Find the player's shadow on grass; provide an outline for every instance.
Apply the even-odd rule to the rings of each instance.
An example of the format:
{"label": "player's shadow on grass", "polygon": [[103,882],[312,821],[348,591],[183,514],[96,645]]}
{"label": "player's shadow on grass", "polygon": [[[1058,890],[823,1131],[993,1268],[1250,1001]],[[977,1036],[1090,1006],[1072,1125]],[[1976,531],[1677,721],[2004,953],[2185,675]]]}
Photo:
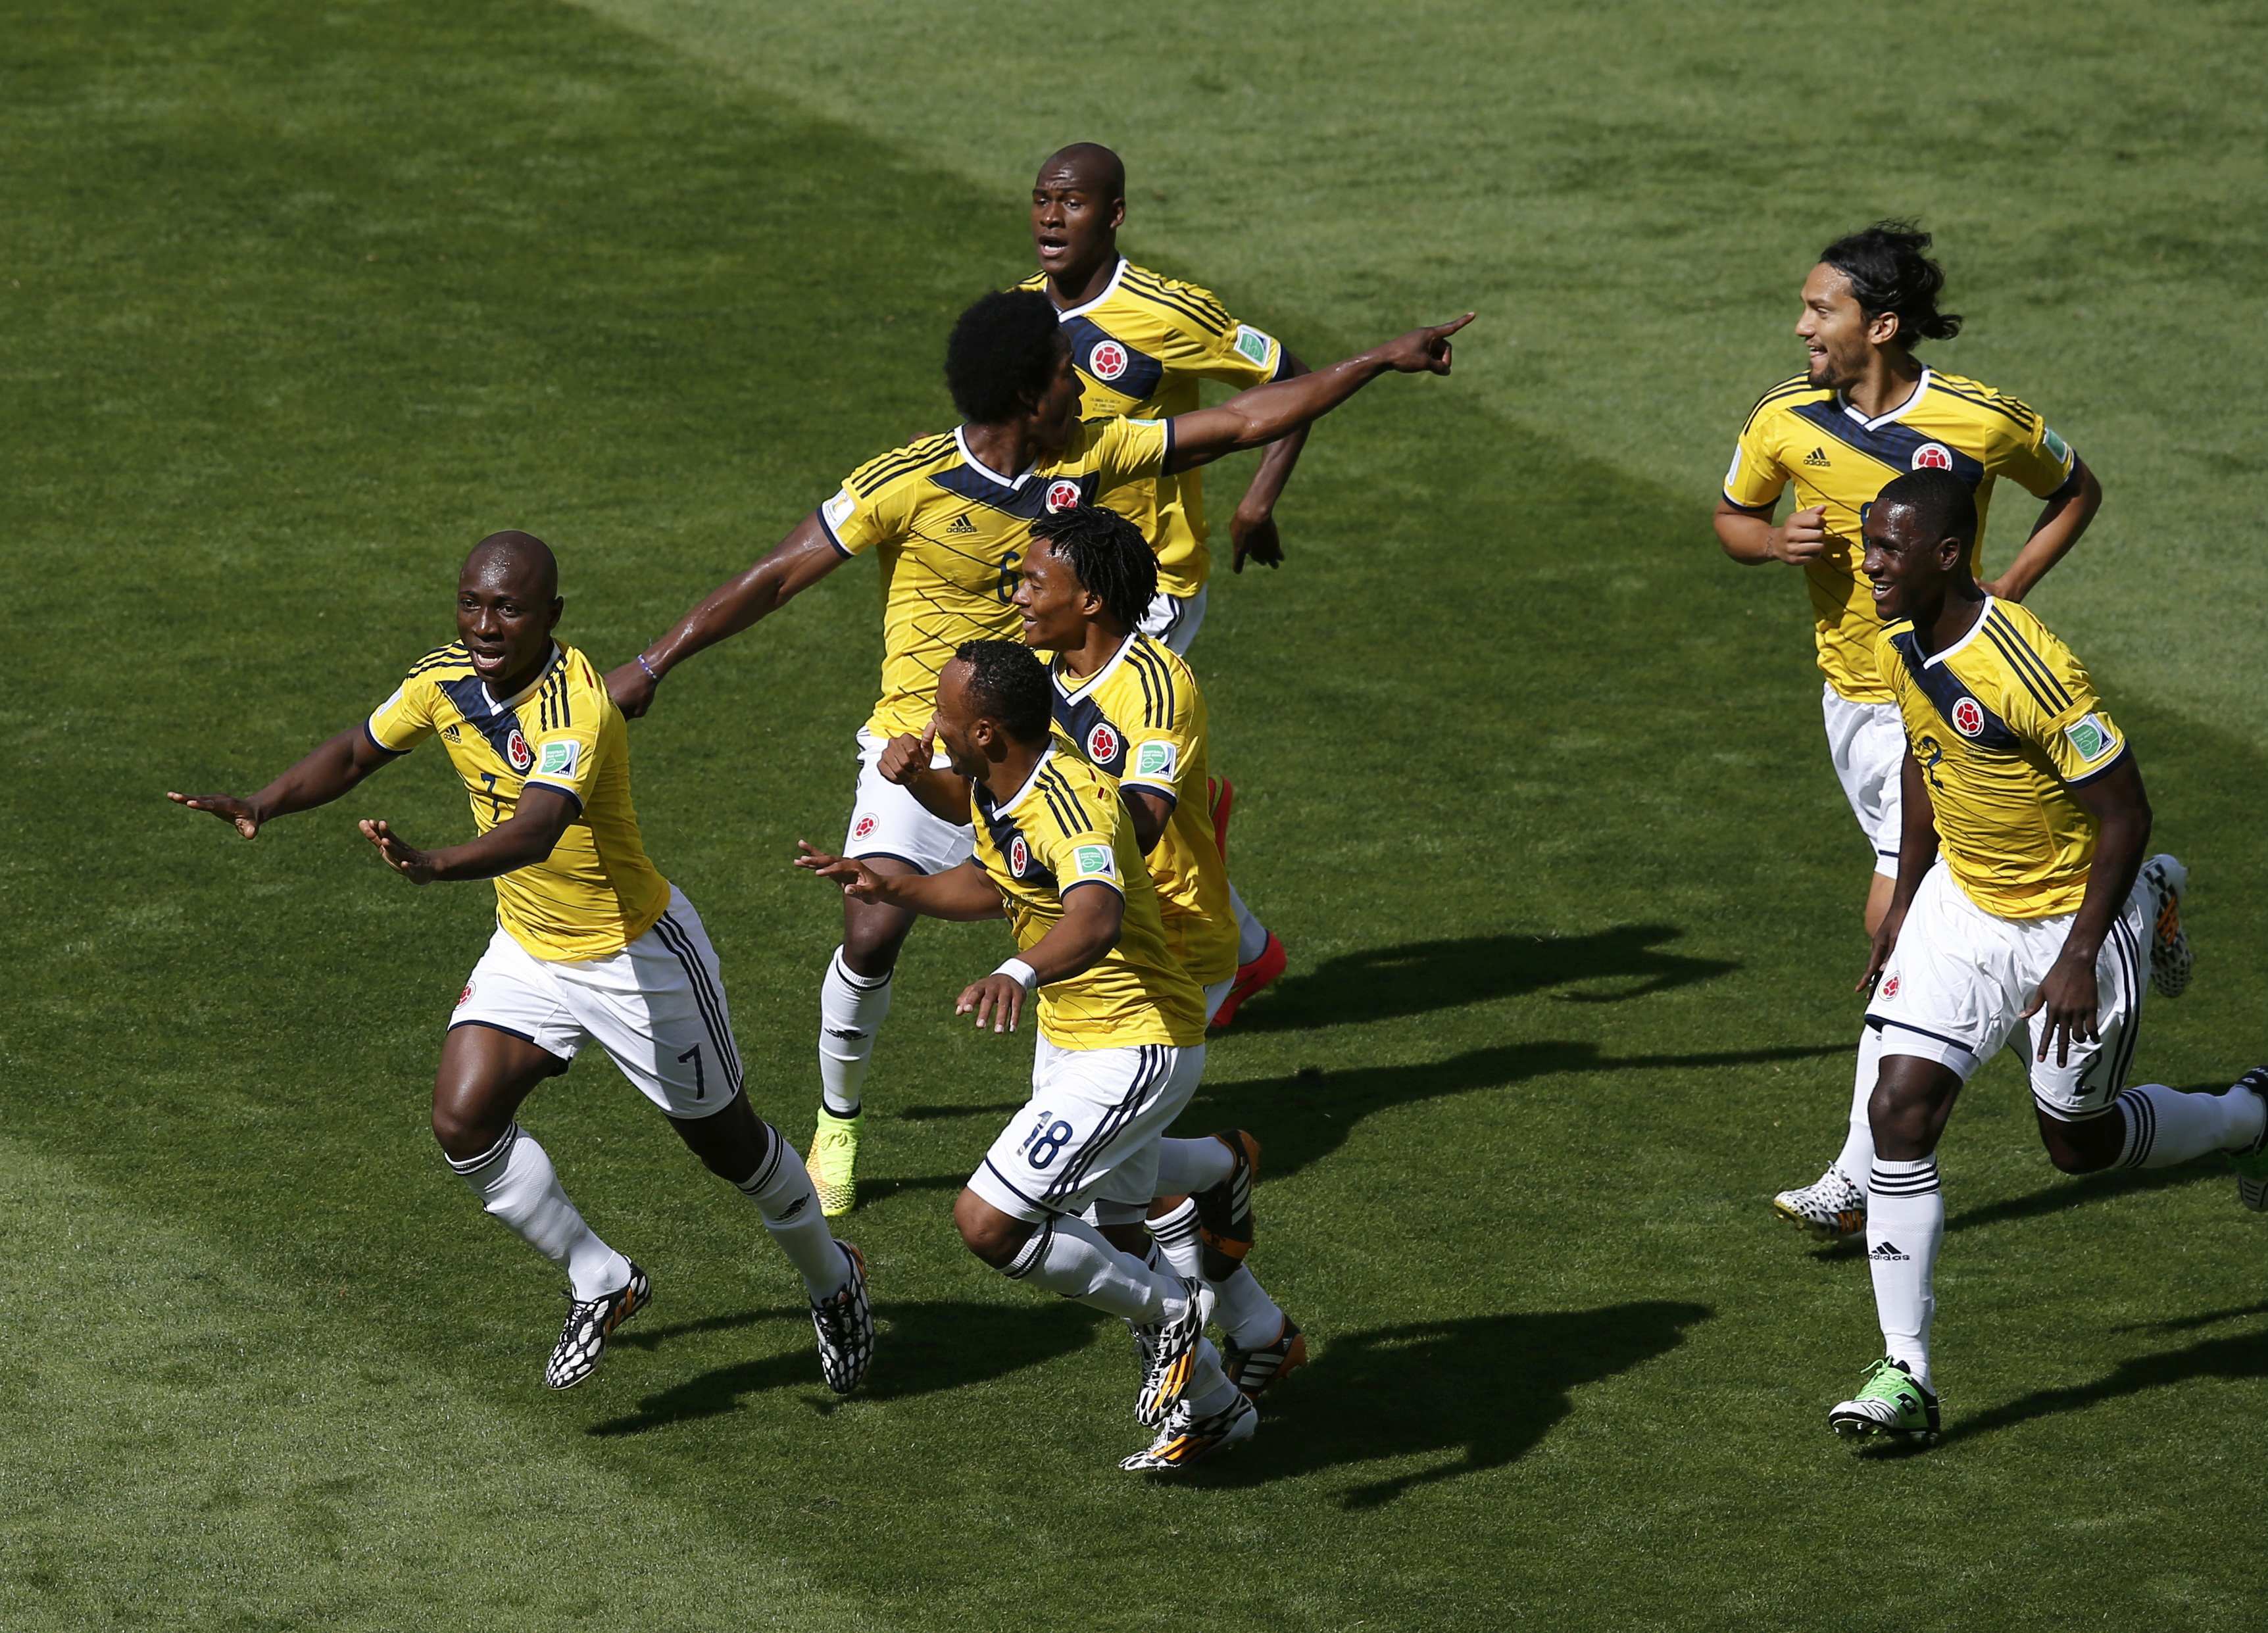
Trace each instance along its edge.
{"label": "player's shadow on grass", "polygon": [[[2236,1381],[2268,1379],[2268,1326],[2247,1332],[2201,1340],[2184,1348],[2121,1361],[2109,1374],[2092,1382],[2039,1390],[1969,1418],[1956,1418],[1948,1430],[1948,1441],[1968,1439],[2057,1414],[2082,1409],[2147,1390],[2176,1387],[2203,1379]],[[2159,1325],[2174,1328],[2220,1320],[2255,1318],[2267,1306],[2256,1306]]]}
{"label": "player's shadow on grass", "polygon": [[1688,1328],[1713,1315],[1710,1306],[1690,1303],[1641,1301],[1583,1311],[1504,1314],[1459,1320],[1425,1321],[1332,1336],[1311,1364],[1266,1400],[1267,1419],[1257,1439],[1233,1458],[1190,1471],[1187,1478],[1213,1485],[1254,1485],[1346,1465],[1388,1460],[1426,1460],[1425,1465],[1360,1483],[1339,1494],[1342,1507],[1375,1509],[1421,1487],[1510,1465],[1533,1448],[1573,1409],[1573,1391],[1620,1374],[1676,1349]]}
{"label": "player's shadow on grass", "polygon": [[[1362,1067],[1333,1070],[1310,1065],[1288,1076],[1220,1084],[1203,1083],[1172,1131],[1183,1136],[1232,1125],[1251,1127],[1263,1141],[1263,1181],[1294,1173],[1336,1151],[1355,1126],[1375,1113],[1436,1098],[1514,1086],[1531,1078],[1565,1073],[1631,1073],[1671,1070],[1697,1071],[1848,1054],[1847,1042],[1716,1052],[1626,1056],[1604,1055],[1590,1041],[1541,1041],[1475,1050],[1430,1064]],[[907,1107],[898,1114],[910,1118],[998,1117],[1013,1114],[1027,1102]],[[965,1173],[877,1180],[873,1195],[961,1185]]]}
{"label": "player's shadow on grass", "polygon": [[2058,1213],[2120,1195],[2175,1188],[2213,1179],[2227,1183],[2227,1170],[2205,1163],[2162,1169],[2119,1171],[2075,1177],[2026,1195],[1978,1205],[1948,1217],[1946,1228],[1949,1233]]}
{"label": "player's shadow on grass", "polygon": [[[878,1333],[875,1360],[858,1395],[886,1401],[976,1384],[1049,1361],[1086,1347],[1101,1316],[1071,1303],[995,1305],[961,1301],[894,1302],[876,1309]],[[633,1412],[593,1425],[587,1432],[600,1437],[623,1436],[732,1413],[751,1399],[785,1388],[809,1392],[822,1409],[834,1404],[821,1379],[807,1310],[761,1310],[622,1335],[613,1342],[623,1347],[664,1348],[672,1337],[777,1322],[792,1324],[796,1332],[786,1351],[714,1369],[643,1397]]]}
{"label": "player's shadow on grass", "polygon": [[1656,923],[1621,926],[1583,935],[1556,937],[1505,934],[1416,942],[1354,952],[1327,960],[1312,971],[1287,976],[1238,1011],[1239,1032],[1311,1029],[1425,1013],[1550,989],[1557,998],[1578,1003],[1618,1003],[1715,978],[1738,967],[1730,960],[1690,956],[1663,950],[1684,932],[1675,926]]}

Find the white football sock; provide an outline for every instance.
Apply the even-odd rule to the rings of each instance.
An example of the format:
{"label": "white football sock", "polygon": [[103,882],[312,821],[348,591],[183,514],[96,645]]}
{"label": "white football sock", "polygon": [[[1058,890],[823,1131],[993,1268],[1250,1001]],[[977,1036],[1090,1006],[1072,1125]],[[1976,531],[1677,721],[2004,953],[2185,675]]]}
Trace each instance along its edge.
{"label": "white football sock", "polygon": [[1254,1350],[1273,1343],[1283,1332],[1285,1320],[1284,1313],[1247,1267],[1241,1264],[1226,1279],[1213,1284],[1218,1294],[1214,1317],[1237,1349]]}
{"label": "white football sock", "polygon": [[1945,1210],[1934,1156],[1908,1162],[1875,1158],[1870,1177],[1867,1237],[1869,1265],[1887,1355],[1905,1364],[1917,1380],[1930,1387],[1929,1333],[1934,1310],[1933,1269],[1944,1232]]}
{"label": "white football sock", "polygon": [[1195,1138],[1164,1137],[1159,1141],[1159,1165],[1156,1188],[1160,1195],[1189,1195],[1226,1181],[1233,1171],[1234,1155],[1225,1143],[1210,1136]]}
{"label": "white football sock", "polygon": [[2214,1151],[2244,1151],[2259,1143],[2264,1127],[2264,1102],[2260,1096],[2240,1085],[2217,1094],[2183,1092],[2161,1085],[2145,1085],[2124,1091],[2113,1104],[2127,1125],[2118,1166],[2152,1168],[2175,1166]]}
{"label": "white football sock", "polygon": [[1180,1280],[1112,1246],[1094,1226],[1079,1218],[1062,1217],[1039,1227],[1005,1270],[1009,1276],[1131,1321],[1154,1324],[1179,1313],[1188,1298]]}
{"label": "white football sock", "polygon": [[1251,963],[1264,952],[1269,933],[1265,926],[1251,912],[1232,882],[1229,890],[1231,905],[1238,925],[1239,943],[1237,957],[1240,967]]}
{"label": "white football sock", "polygon": [[[1215,1319],[1239,1349],[1251,1350],[1274,1342],[1284,1328],[1285,1315],[1248,1269],[1241,1263],[1227,1278],[1212,1283],[1217,1295]],[[1204,1277],[1196,1204],[1186,1200],[1179,1209],[1147,1222],[1157,1248],[1175,1273],[1190,1280]]]}
{"label": "white football sock", "polygon": [[489,1151],[463,1162],[451,1158],[449,1166],[467,1181],[489,1213],[497,1217],[568,1275],[576,1299],[588,1302],[621,1290],[631,1279],[629,1262],[593,1232],[567,1195],[544,1149],[515,1122]]}
{"label": "white football sock", "polygon": [[846,1119],[858,1114],[862,1088],[877,1033],[890,1008],[891,976],[872,979],[856,975],[846,968],[840,946],[832,954],[821,985],[819,1056],[824,1105],[833,1114]]}
{"label": "white football sock", "polygon": [[1878,1082],[1882,1049],[1881,1031],[1874,1026],[1863,1025],[1858,1048],[1853,1092],[1845,1144],[1833,1164],[1864,1194],[1867,1190],[1874,1152],[1868,1108],[1872,1095]]}
{"label": "white football sock", "polygon": [[1210,1339],[1201,1338],[1194,1356],[1191,1372],[1182,1395],[1192,1416],[1204,1417],[1227,1408],[1238,1392],[1223,1370],[1219,1353]]}
{"label": "white football sock", "polygon": [[828,1226],[802,1159],[790,1141],[766,1124],[773,1143],[763,1164],[737,1188],[757,1204],[767,1229],[805,1281],[813,1302],[821,1301],[841,1290],[850,1279],[849,1264]]}
{"label": "white football sock", "polygon": [[1176,1274],[1193,1280],[1203,1276],[1203,1258],[1197,1206],[1193,1200],[1185,1197],[1180,1206],[1166,1215],[1149,1219],[1146,1224],[1156,1247]]}

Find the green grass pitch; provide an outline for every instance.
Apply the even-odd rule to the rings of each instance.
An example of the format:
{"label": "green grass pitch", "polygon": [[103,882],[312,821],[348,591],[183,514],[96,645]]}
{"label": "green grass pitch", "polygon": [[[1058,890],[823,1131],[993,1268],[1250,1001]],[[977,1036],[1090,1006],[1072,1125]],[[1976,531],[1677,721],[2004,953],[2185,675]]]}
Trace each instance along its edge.
{"label": "green grass pitch", "polygon": [[[2246,387],[2268,371],[2268,27],[2247,4],[1983,13],[1970,6],[1318,4],[1161,11],[1007,4],[755,8],[718,0],[220,0],[161,6],[65,0],[0,30],[0,511],[5,518],[0,1181],[0,1624],[13,1629],[2257,1628],[2261,1622],[2268,1237],[2210,1166],[2086,1183],[2053,1173],[2006,1062],[1979,1076],[1949,1134],[1939,1341],[1949,1439],[1926,1458],[1854,1460],[1822,1428],[1877,1344],[1862,1263],[1807,1248],[1763,1204],[1832,1154],[1847,1095],[1865,855],[1824,761],[1799,585],[1721,559],[1705,519],[1740,416],[1797,364],[1793,292],[1819,243],[1879,213],[1918,212],[1937,232],[1969,330],[1933,355],[2039,404],[2103,477],[2105,512],[2034,603],[2087,658],[2143,757],[2164,843],[2192,861],[2196,988],[2150,1013],[2139,1076],[2220,1085],[2264,1052],[2263,443]],[[839,1405],[819,1385],[798,1286],[751,1217],[595,1059],[528,1110],[593,1223],[654,1270],[659,1301],[586,1388],[553,1398],[540,1382],[559,1306],[549,1272],[476,1211],[423,1129],[438,1028],[489,922],[482,888],[408,889],[374,866],[351,819],[383,814],[416,840],[462,834],[462,800],[424,756],[250,846],[160,800],[166,787],[247,789],[375,702],[448,626],[452,564],[491,528],[533,527],[565,558],[568,638],[616,661],[878,450],[950,423],[939,364],[950,315],[1027,266],[1021,194],[1040,156],[1077,136],[1121,146],[1133,170],[1127,246],[1324,361],[1416,322],[1477,307],[1450,381],[1384,381],[1317,431],[1281,516],[1291,564],[1219,584],[1197,656],[1239,802],[1237,877],[1292,949],[1291,975],[1214,1048],[1195,1124],[1250,1123],[1269,1149],[1256,1266],[1317,1342],[1254,1444],[1186,1488],[1136,1482],[1123,1335],[983,1271],[952,1236],[949,1196],[1024,1084],[1027,1048],[956,1028],[949,997],[1002,951],[998,926],[926,926],[912,943],[869,1091],[863,1246],[884,1331],[871,1387]],[[814,996],[837,909],[786,860],[839,835],[878,644],[864,564],[675,679],[632,740],[648,843],[717,935],[760,1108],[808,1139]],[[2004,561],[2028,508],[2007,495],[1986,549]]]}

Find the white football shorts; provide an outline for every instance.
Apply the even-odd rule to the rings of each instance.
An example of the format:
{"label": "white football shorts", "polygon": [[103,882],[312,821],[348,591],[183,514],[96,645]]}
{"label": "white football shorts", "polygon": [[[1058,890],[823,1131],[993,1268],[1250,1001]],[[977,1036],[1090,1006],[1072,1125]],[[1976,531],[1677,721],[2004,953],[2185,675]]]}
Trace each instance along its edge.
{"label": "white football shorts", "polygon": [[1201,587],[1192,598],[1177,598],[1160,591],[1153,597],[1139,625],[1140,631],[1158,640],[1178,656],[1186,657],[1204,620],[1209,586]]}
{"label": "white football shorts", "polygon": [[[891,858],[904,862],[928,874],[943,872],[973,856],[973,830],[968,825],[948,822],[932,814],[907,790],[885,779],[876,768],[887,740],[864,728],[858,733],[859,767],[854,805],[841,854],[850,858]],[[933,767],[946,768],[950,762],[940,747],[932,759]]]}
{"label": "white football shorts", "polygon": [[521,1038],[563,1061],[571,1061],[585,1042],[595,1040],[638,1091],[672,1118],[696,1121],[729,1107],[743,1085],[719,963],[696,911],[673,885],[667,909],[655,925],[618,953],[586,961],[537,960],[499,926],[461,992],[449,1028],[481,1025]]}
{"label": "white football shorts", "polygon": [[1942,864],[1933,867],[1920,887],[1867,1012],[1867,1024],[1880,1027],[1883,1054],[1916,1056],[1940,1063],[1965,1080],[2006,1043],[2028,1038],[2025,1054],[2035,1102],[2047,1116],[2070,1122],[2103,1114],[2124,1085],[2134,1048],[2149,968],[2153,897],[2147,884],[2139,880],[2106,938],[2095,969],[2098,995],[2097,1040],[2072,1045],[2066,1063],[2058,1066],[2053,1044],[2044,1063],[2036,1058],[2046,1026],[2045,1013],[2021,1019],[2063,947],[2074,914],[2025,921],[2001,918],[1972,903]]}
{"label": "white football shorts", "polygon": [[1202,1075],[1205,1048],[1154,1045],[1091,1049],[1064,1049],[1041,1037],[1037,1042],[1030,1103],[1008,1122],[969,1181],[969,1188],[1000,1211],[1035,1224],[1056,1215],[1079,1215],[1093,1203],[1102,1224],[1139,1221],[1156,1193],[1159,1140],[1187,1105]]}
{"label": "white football shorts", "polygon": [[1858,702],[1844,698],[1830,686],[1822,685],[1822,712],[1833,765],[1854,817],[1875,854],[1875,872],[1895,879],[1902,834],[1902,777],[1907,741],[1896,704]]}

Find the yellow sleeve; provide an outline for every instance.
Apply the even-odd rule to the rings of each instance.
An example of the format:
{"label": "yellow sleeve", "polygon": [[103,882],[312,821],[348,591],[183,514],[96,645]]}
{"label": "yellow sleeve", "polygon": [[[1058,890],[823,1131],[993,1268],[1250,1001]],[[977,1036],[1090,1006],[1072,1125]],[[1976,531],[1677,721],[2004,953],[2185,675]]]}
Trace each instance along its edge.
{"label": "yellow sleeve", "polygon": [[[1104,831],[1086,800],[1073,797],[1048,801],[1049,818],[1030,824],[1042,860],[1057,879],[1059,900],[1077,886],[1099,882],[1123,895],[1124,886],[1117,867],[1113,835]],[[1060,817],[1065,808],[1078,818],[1077,827],[1066,826]],[[1114,794],[1111,805],[1125,820]]]}
{"label": "yellow sleeve", "polygon": [[902,541],[909,534],[910,520],[907,483],[895,482],[862,498],[848,481],[839,490],[819,507],[818,514],[830,542],[846,558],[883,544]]}
{"label": "yellow sleeve", "polygon": [[1760,408],[1751,415],[1738,440],[1721,488],[1725,497],[1736,505],[1752,509],[1769,509],[1776,504],[1791,475],[1776,452],[1778,415]]}
{"label": "yellow sleeve", "polygon": [[1089,465],[1098,476],[1097,491],[1103,491],[1125,482],[1154,478],[1162,474],[1174,442],[1171,420],[1119,418],[1086,427],[1092,439]]}
{"label": "yellow sleeve", "polygon": [[2045,499],[2066,484],[2076,467],[2076,456],[2069,446],[2036,411],[2013,399],[2001,399],[2010,412],[1988,414],[1991,431],[1985,455],[1988,470],[2014,479],[2036,497]]}
{"label": "yellow sleeve", "polygon": [[1211,292],[1188,285],[1188,292],[1210,311],[1219,313],[1225,320],[1217,326],[1186,319],[1172,326],[1162,349],[1162,360],[1171,368],[1188,371],[1242,389],[1277,379],[1282,372],[1283,349],[1279,342],[1263,331],[1229,319]]}
{"label": "yellow sleeve", "polygon": [[1205,713],[1203,700],[1185,680],[1164,672],[1161,684],[1145,688],[1142,717],[1127,730],[1127,749],[1121,782],[1123,787],[1142,788],[1178,803],[1182,797],[1182,782],[1193,768],[1204,763]]}
{"label": "yellow sleeve", "polygon": [[525,779],[525,787],[547,787],[573,798],[578,813],[588,806],[608,744],[600,711],[590,708],[591,724],[585,727],[579,719],[568,725],[539,732],[530,744],[534,760]]}
{"label": "yellow sleeve", "polygon": [[2022,640],[2014,651],[2013,663],[2022,684],[2013,689],[2010,725],[2018,735],[2040,748],[2066,784],[2079,784],[2111,769],[2123,756],[2127,745],[2121,731],[2104,710],[2086,668],[2068,648],[2042,629],[2035,638]]}
{"label": "yellow sleeve", "polygon": [[438,691],[429,680],[415,675],[406,679],[365,720],[364,730],[370,740],[383,752],[394,754],[406,754],[434,732],[432,710]]}

